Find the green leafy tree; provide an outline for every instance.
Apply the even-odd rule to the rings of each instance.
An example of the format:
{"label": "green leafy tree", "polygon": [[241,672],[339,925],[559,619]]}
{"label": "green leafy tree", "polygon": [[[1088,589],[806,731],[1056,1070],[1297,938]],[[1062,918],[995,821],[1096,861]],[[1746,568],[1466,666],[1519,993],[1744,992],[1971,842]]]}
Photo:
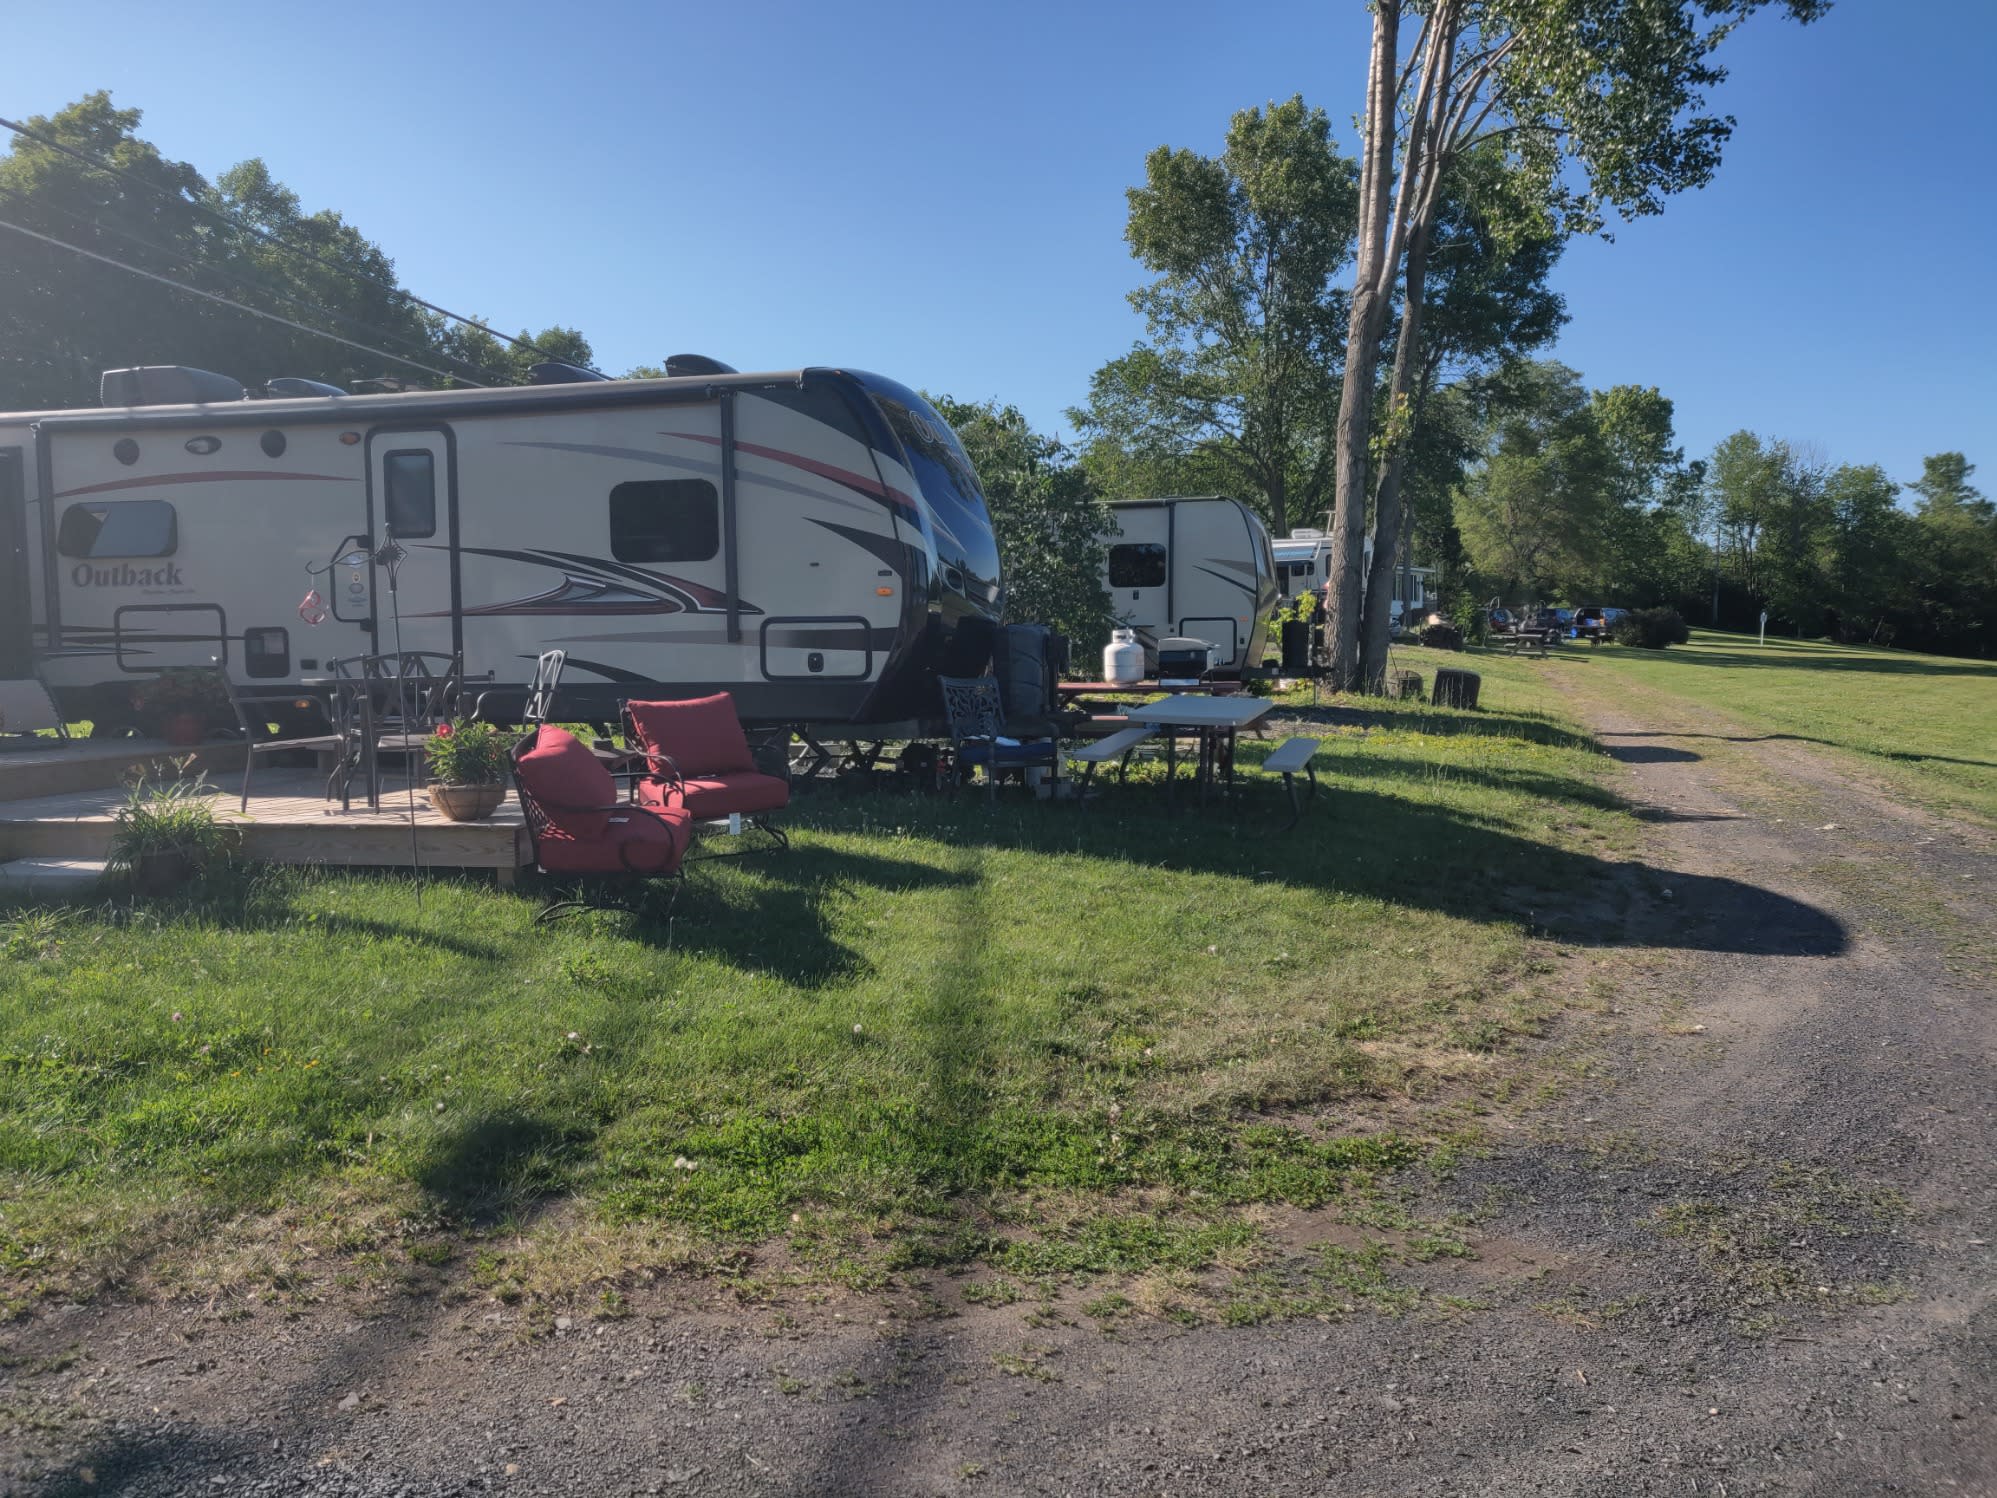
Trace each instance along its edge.
{"label": "green leafy tree", "polygon": [[[1714,56],[1726,36],[1768,0],[1377,0],[1362,122],[1356,267],[1337,420],[1331,609],[1326,643],[1335,669],[1350,680],[1359,668],[1361,579],[1378,367],[1397,289],[1433,233],[1447,184],[1465,154],[1487,144],[1504,151],[1512,223],[1566,233],[1599,231],[1612,211],[1627,217],[1659,212],[1669,194],[1704,185],[1715,173],[1732,121],[1704,112],[1708,93],[1726,77]],[[1791,17],[1808,22],[1828,10],[1828,0],[1776,0]],[[1418,338],[1422,299],[1415,295],[1404,304],[1402,338]],[[1397,370],[1387,410],[1405,410],[1412,387]],[[1415,17],[1413,46],[1402,50],[1402,20]],[[1388,447],[1408,439],[1404,422],[1388,431]]]}
{"label": "green leafy tree", "polygon": [[1610,506],[1606,512],[1598,567],[1591,574],[1569,580],[1573,597],[1627,600],[1626,606],[1639,607],[1675,603],[1688,580],[1681,570],[1686,559],[1681,515],[1672,503],[1672,481],[1682,469],[1682,450],[1674,446],[1672,403],[1654,387],[1623,386],[1593,393],[1590,404],[1596,428],[1604,444]]}
{"label": "green leafy tree", "polygon": [[[99,91],[47,117],[31,118],[0,163],[0,219],[19,228],[0,230],[0,409],[70,406],[94,402],[102,369],[139,364],[190,364],[226,372],[252,387],[278,375],[306,376],[342,385],[384,376],[419,385],[520,383],[536,359],[589,360],[588,343],[572,329],[550,328],[521,347],[427,309],[397,285],[390,257],[335,211],[308,212],[260,159],[245,160],[209,182],[189,164],[169,161],[137,134],[141,116]],[[178,289],[124,267],[178,282]]]}
{"label": "green leafy tree", "polygon": [[1878,640],[1895,606],[1904,595],[1911,522],[1898,505],[1899,486],[1877,465],[1841,465],[1825,475],[1824,496],[1830,512],[1831,539],[1827,583],[1831,606],[1836,610],[1843,635]]}
{"label": "green leafy tree", "polygon": [[1914,586],[1909,612],[1921,641],[1972,654],[1989,655],[1997,645],[1997,507],[1968,482],[1975,469],[1959,451],[1925,457],[1922,476],[1907,487],[1917,496],[1908,555]]}
{"label": "green leafy tree", "polygon": [[1734,579],[1754,601],[1798,633],[1821,618],[1827,600],[1834,512],[1826,491],[1824,466],[1782,441],[1767,442],[1744,430],[1721,440],[1707,466],[1707,480],[1718,551]]}
{"label": "green leafy tree", "polygon": [[1525,600],[1544,600],[1565,581],[1593,573],[1599,565],[1613,511],[1614,457],[1598,426],[1596,409],[1574,370],[1551,360],[1521,364],[1507,373],[1509,388],[1502,412],[1489,426],[1483,462],[1464,484],[1457,497],[1455,519],[1477,572]]}
{"label": "green leafy tree", "polygon": [[1096,459],[1093,469],[1119,478],[1193,471],[1221,480],[1197,487],[1241,494],[1282,534],[1292,514],[1320,512],[1327,498],[1330,463],[1324,436],[1336,389],[1344,306],[1333,277],[1347,258],[1353,226],[1353,163],[1336,153],[1326,115],[1297,98],[1234,115],[1219,157],[1160,146],[1147,157],[1144,185],[1130,189],[1126,237],[1132,252],[1158,278],[1129,296],[1146,321],[1148,340],[1095,373],[1086,405],[1070,414],[1091,448],[1104,443],[1122,457]]}
{"label": "green leafy tree", "polygon": [[1018,409],[991,400],[973,403],[930,395],[931,403],[958,434],[982,487],[1004,563],[1008,618],[1015,621],[1044,623],[1067,635],[1078,652],[1096,651],[1107,641],[1114,616],[1105,583],[1105,539],[1109,518],[1086,473],[1063,443],[1034,431]]}
{"label": "green leafy tree", "polygon": [[461,323],[439,318],[433,320],[432,333],[440,349],[462,364],[478,368],[487,375],[483,383],[516,385],[528,383],[530,366],[547,360],[592,368],[594,351],[579,331],[557,325],[536,334],[522,328],[512,343],[497,336],[486,323]]}
{"label": "green leafy tree", "polygon": [[[0,233],[0,410],[94,404],[101,369],[119,364],[161,362],[160,352],[199,346],[209,325],[230,314],[178,297],[139,277],[21,234]],[[163,274],[172,274],[203,253],[205,229],[193,205],[207,187],[191,166],[166,160],[153,146],[134,137],[139,111],[115,109],[102,91],[28,125],[68,146],[109,161],[131,179],[124,182],[24,136],[0,162],[0,220]]]}

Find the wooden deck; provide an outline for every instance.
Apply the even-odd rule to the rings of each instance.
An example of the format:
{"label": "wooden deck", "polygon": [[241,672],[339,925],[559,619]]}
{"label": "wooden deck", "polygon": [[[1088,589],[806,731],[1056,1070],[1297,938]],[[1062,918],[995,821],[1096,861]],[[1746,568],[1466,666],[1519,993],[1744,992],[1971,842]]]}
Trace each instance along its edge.
{"label": "wooden deck", "polygon": [[[517,869],[531,862],[531,843],[517,800],[512,794],[490,821],[453,824],[435,813],[420,789],[416,794],[414,852],[406,786],[392,779],[379,811],[370,810],[361,798],[347,812],[323,798],[324,776],[272,767],[258,770],[247,816],[240,816],[235,784],[218,784],[213,805],[218,818],[241,828],[240,854],[249,859],[290,864],[409,867],[413,860],[426,868],[494,869],[503,883],[511,883]],[[110,846],[113,813],[125,797],[121,788],[100,788],[0,801],[0,860],[28,857],[104,858]]]}

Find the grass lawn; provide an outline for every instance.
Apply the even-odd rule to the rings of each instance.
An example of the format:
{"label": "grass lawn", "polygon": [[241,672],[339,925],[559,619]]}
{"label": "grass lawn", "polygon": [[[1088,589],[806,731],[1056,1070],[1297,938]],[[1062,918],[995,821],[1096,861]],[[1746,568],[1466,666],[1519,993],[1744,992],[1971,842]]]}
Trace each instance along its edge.
{"label": "grass lawn", "polygon": [[1316,1206],[1423,1157],[1455,1122],[1404,1136],[1358,1118],[1362,1099],[1502,1088],[1507,1041],[1541,1022],[1547,947],[1527,937],[1527,905],[1588,888],[1634,824],[1598,781],[1604,762],[1592,742],[1547,712],[1538,664],[1484,659],[1486,709],[1474,715],[1379,703],[1321,725],[1323,794],[1296,833],[1277,839],[1279,792],[1265,783],[1245,814],[1166,815],[1156,786],[1111,787],[1088,813],[1017,797],[813,793],[799,799],[790,854],[699,863],[669,922],[604,911],[536,930],[536,892],[442,878],[416,888],[406,876],[269,869],[223,873],[179,900],[0,913],[0,1288],[17,1303],[108,1288],[298,1293],[329,1278],[384,1283],[436,1269],[498,1294],[564,1293],[638,1267],[756,1265],[816,1280],[874,1281],[916,1267],[978,1263],[1023,1276],[1183,1270],[1256,1263],[1270,1205]]}
{"label": "grass lawn", "polygon": [[1776,737],[1794,737],[1861,754],[1885,777],[1937,807],[1997,823],[1997,663],[1819,641],[1770,640],[1763,646],[1752,636],[1696,629],[1689,644],[1660,652],[1620,649],[1599,651],[1600,662],[1650,687],[1712,706],[1752,729]]}

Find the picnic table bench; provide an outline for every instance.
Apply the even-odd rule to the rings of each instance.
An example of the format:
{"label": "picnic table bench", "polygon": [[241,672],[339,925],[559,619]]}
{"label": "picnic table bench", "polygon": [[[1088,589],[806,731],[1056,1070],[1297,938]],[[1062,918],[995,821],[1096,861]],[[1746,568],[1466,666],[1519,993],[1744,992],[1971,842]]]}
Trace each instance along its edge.
{"label": "picnic table bench", "polygon": [[1120,775],[1126,779],[1129,759],[1138,745],[1156,736],[1160,730],[1154,725],[1140,724],[1122,728],[1079,748],[1068,751],[1068,759],[1085,766],[1079,794],[1084,804],[1097,766],[1112,760],[1120,760]]}
{"label": "picnic table bench", "polygon": [[1264,772],[1281,775],[1293,815],[1282,831],[1289,831],[1301,819],[1303,806],[1298,797],[1295,779],[1300,771],[1307,777],[1309,798],[1315,798],[1318,789],[1312,761],[1320,743],[1316,738],[1298,736],[1287,739],[1263,760],[1261,767]]}

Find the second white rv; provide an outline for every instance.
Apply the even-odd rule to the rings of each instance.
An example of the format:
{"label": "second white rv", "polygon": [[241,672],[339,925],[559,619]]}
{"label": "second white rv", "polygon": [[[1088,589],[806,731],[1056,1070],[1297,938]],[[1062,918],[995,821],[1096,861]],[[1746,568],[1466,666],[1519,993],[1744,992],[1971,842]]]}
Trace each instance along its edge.
{"label": "second white rv", "polygon": [[1298,527],[1292,530],[1288,537],[1272,540],[1272,551],[1275,558],[1278,590],[1283,598],[1292,599],[1303,593],[1322,590],[1330,576],[1330,537],[1323,529]]}
{"label": "second white rv", "polygon": [[1278,597],[1276,566],[1267,529],[1255,514],[1235,499],[1207,496],[1122,501],[1109,504],[1114,526],[1108,537],[1106,579],[1118,622],[1133,629],[1146,652],[1147,671],[1155,671],[1158,640],[1172,637],[1200,638],[1216,646],[1215,670],[1232,676],[1260,666],[1271,614]]}
{"label": "second white rv", "polygon": [[[1329,534],[1321,528],[1294,528],[1287,537],[1272,541],[1279,590],[1284,599],[1293,599],[1307,592],[1322,594],[1331,576],[1331,544]],[[1396,631],[1404,621],[1414,621],[1427,611],[1435,569],[1403,565],[1396,569],[1390,614]],[[1363,540],[1363,566],[1370,572],[1373,542],[1369,535]]]}

